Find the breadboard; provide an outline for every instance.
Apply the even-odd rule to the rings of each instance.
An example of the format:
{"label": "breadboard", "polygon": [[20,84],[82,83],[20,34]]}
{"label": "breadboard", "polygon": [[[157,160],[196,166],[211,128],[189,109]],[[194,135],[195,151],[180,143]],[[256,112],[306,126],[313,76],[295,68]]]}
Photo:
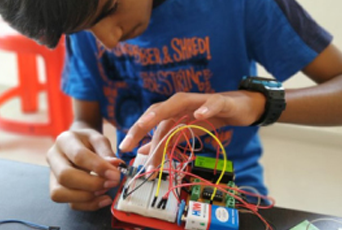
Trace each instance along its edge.
{"label": "breadboard", "polygon": [[[121,194],[120,198],[117,204],[117,210],[138,214],[143,216],[155,218],[163,220],[170,222],[175,222],[176,220],[178,209],[178,205],[176,197],[171,192],[165,209],[157,208],[157,204],[158,204],[162,197],[169,189],[169,181],[162,181],[160,189],[159,197],[154,207],[152,207],[152,204],[157,187],[158,181],[156,180],[147,182],[143,185],[135,192],[125,199],[123,199],[123,194]],[[138,154],[134,162],[133,166],[138,167],[139,165],[143,165],[146,161],[148,156],[144,155]],[[131,184],[128,192],[132,191],[136,187],[140,185],[145,179],[138,179]],[[163,171],[168,171],[168,166],[170,165],[166,164]],[[128,177],[126,181],[126,185],[132,178]],[[174,180],[171,185],[175,185]]]}

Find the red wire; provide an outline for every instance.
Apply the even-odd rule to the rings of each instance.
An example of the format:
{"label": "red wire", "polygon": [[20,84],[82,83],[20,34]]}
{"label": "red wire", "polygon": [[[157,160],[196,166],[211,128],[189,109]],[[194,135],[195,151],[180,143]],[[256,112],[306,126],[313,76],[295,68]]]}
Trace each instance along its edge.
{"label": "red wire", "polygon": [[[200,151],[203,149],[204,145],[201,139],[198,135],[194,134],[196,135],[194,135],[196,140],[199,142],[200,146],[198,149],[195,150]],[[186,150],[188,150],[188,147],[184,147],[180,145],[179,144],[178,148],[184,150],[183,154],[186,154]]]}
{"label": "red wire", "polygon": [[[217,187],[217,188],[223,192],[227,193],[232,196],[236,199],[243,203],[246,208],[251,210],[255,215],[259,217],[262,222],[264,222],[265,225],[272,230],[272,228],[268,223],[258,212],[257,208],[253,205],[249,204],[242,199],[235,195],[219,187],[223,187],[224,186],[220,186],[212,184],[211,186]],[[174,187],[173,189],[175,189],[181,187],[189,187],[195,185],[207,185],[207,183],[191,183],[187,184],[182,184]]]}
{"label": "red wire", "polygon": [[[258,212],[254,205],[249,204],[239,197],[229,192],[222,188],[220,188],[225,186],[220,186],[212,184],[210,185],[216,187],[223,192],[227,193],[232,196],[236,199],[243,203],[245,207],[249,209],[256,215],[264,222],[266,226],[272,230],[273,229],[268,223]],[[186,184],[183,184],[175,186],[171,189],[176,189],[182,187],[189,187],[195,185],[207,185],[207,183],[190,183]],[[168,192],[170,192],[169,190]]]}
{"label": "red wire", "polygon": [[[182,171],[178,169],[173,169],[172,163],[173,159],[179,160],[180,164],[177,168],[181,168],[185,165],[181,160],[174,156],[175,151],[179,141],[180,141],[181,135],[179,135],[171,150],[169,157],[169,189],[167,193],[162,197],[167,198],[171,191],[179,203],[180,201],[175,193],[175,189],[183,187],[189,187],[195,185],[209,185],[215,187],[219,190],[232,196],[243,204],[242,207],[246,207],[246,208],[251,210],[255,215],[259,217],[262,222],[270,229],[273,230],[273,229],[262,216],[258,213],[258,209],[268,209],[273,207],[275,202],[272,198],[252,193],[234,188],[224,185],[217,185],[210,182],[198,176],[191,173]],[[237,191],[244,194],[260,198],[266,199],[271,201],[271,205],[265,206],[259,206],[247,203],[242,199],[226,190],[227,189]],[[191,183],[183,184],[172,186],[173,176],[177,172],[178,174],[182,173],[199,179],[205,183]],[[185,148],[181,147],[184,151],[183,155],[180,153],[185,159],[187,148],[191,151],[192,155],[194,156],[192,147],[187,135],[186,131],[182,130],[182,133],[186,140],[187,144]],[[214,174],[216,174],[219,159],[220,149],[218,145],[217,149],[215,166],[214,170]],[[202,120],[205,122],[211,127],[216,137],[218,137],[218,133],[214,125],[207,120]],[[175,123],[173,127],[177,126],[181,121],[188,117],[188,115],[184,116]],[[137,179],[153,171],[159,171],[159,169],[155,169],[150,172],[146,172],[142,174],[138,175]],[[195,124],[200,122],[198,119],[189,123],[189,125]],[[197,135],[195,136],[200,143],[203,149],[203,143]],[[191,160],[188,156],[188,161],[184,163],[189,163],[196,158],[194,157]]]}
{"label": "red wire", "polygon": [[[238,192],[241,193],[258,198],[260,198],[271,201],[271,205],[265,206],[259,206],[252,204],[246,204],[248,205],[256,208],[257,209],[268,209],[273,208],[275,204],[275,200],[273,198],[266,196],[248,192],[246,191],[224,185],[217,185],[210,182],[196,175],[185,171],[175,170],[174,169],[170,171],[181,173],[192,177],[194,177],[200,179],[204,184],[212,186],[216,186],[222,190],[223,189],[233,190]],[[144,173],[138,175],[136,179],[137,179],[151,173],[159,171],[159,169],[154,169]],[[187,183],[190,185],[194,185],[197,183]],[[225,190],[223,191],[226,193],[231,194]],[[168,192],[169,193],[171,192],[171,188]],[[232,194],[232,196],[236,196],[234,195]],[[242,203],[244,202],[242,199]],[[242,198],[237,198],[240,199]]]}
{"label": "red wire", "polygon": [[[181,135],[178,135],[177,139],[174,144],[172,148],[171,153],[169,160],[169,188],[173,187],[172,186],[172,183],[174,179],[173,177],[173,173],[171,171],[172,167],[172,163],[174,152],[176,148],[181,137]],[[191,147],[191,143],[190,142],[186,135],[186,133],[182,131],[182,133],[184,136],[186,140],[188,145]],[[180,201],[176,194],[174,190],[172,190],[173,194],[176,198],[178,202],[179,204],[180,202]],[[194,155],[193,151],[192,151],[193,149],[191,148],[191,154]]]}
{"label": "red wire", "polygon": [[[268,223],[258,212],[258,208],[261,209],[268,209],[273,207],[275,203],[274,199],[273,198],[244,191],[245,190],[240,190],[236,188],[228,187],[230,186],[212,184],[212,183],[198,176],[191,173],[178,170],[171,170],[174,172],[182,173],[199,179],[204,182],[200,183],[191,183],[178,185],[171,188],[167,193],[164,197],[167,197],[167,194],[168,194],[173,190],[180,187],[187,187],[195,185],[209,185],[215,187],[216,187],[223,192],[228,194],[232,196],[236,199],[240,201],[244,206],[242,206],[252,211],[270,230],[274,230],[273,229]],[[227,189],[237,191],[244,194],[256,197],[259,197],[271,201],[271,205],[267,206],[258,206],[251,204],[249,204],[239,197],[234,194],[231,193],[224,189]],[[146,172],[137,176],[137,178],[139,178],[145,175],[150,173],[159,171],[159,169],[155,169],[148,172]]]}
{"label": "red wire", "polygon": [[[189,125],[195,124],[202,121],[206,122],[212,129],[216,137],[219,138],[219,136],[217,130],[213,124],[207,120],[195,120],[191,122],[190,121]],[[219,150],[219,146],[217,147],[216,160],[214,170],[214,174],[216,174],[220,151]],[[186,115],[182,117],[177,121],[175,123],[172,127],[173,128],[180,124],[181,121],[189,117],[190,116]],[[202,147],[202,149],[204,145],[200,138],[198,136],[198,140],[200,141]],[[183,133],[185,137],[186,136],[183,132],[184,132],[186,131],[182,130],[182,134]],[[185,150],[183,151],[186,151],[186,147]],[[193,150],[194,149],[190,150],[193,151]],[[188,143],[189,145],[189,140]]]}
{"label": "red wire", "polygon": [[246,194],[246,195],[264,199],[271,201],[271,205],[267,206],[260,206],[252,205],[254,206],[261,209],[269,209],[273,207],[274,207],[275,201],[273,198],[257,194],[249,192],[235,188],[230,187],[225,185],[217,185],[210,182],[194,174],[188,172],[176,170],[172,170],[179,173],[182,173],[189,176],[200,179],[200,180],[205,182],[208,185],[213,186],[217,186],[222,189],[224,188],[227,189],[236,191],[240,193]]}
{"label": "red wire", "polygon": [[[172,167],[172,162],[175,149],[177,146],[180,139],[181,135],[178,135],[177,139],[172,148],[170,157],[169,158],[169,188],[173,187],[172,186],[173,179],[173,175],[171,172]],[[189,140],[185,132],[187,131],[183,130],[181,132],[185,138],[190,149],[191,149],[192,152],[193,150],[191,147],[191,145]],[[189,115],[185,115],[177,121],[175,123],[172,128],[173,128],[180,124],[182,120],[183,120],[189,117],[187,116]],[[176,194],[175,195],[175,191],[172,191],[174,196],[175,196],[178,202],[179,204],[180,202],[180,201]],[[192,154],[193,156],[193,151]]]}
{"label": "red wire", "polygon": [[[207,120],[201,120],[207,123],[212,129],[216,137],[219,138],[219,136],[217,130],[213,124]],[[214,170],[214,175],[216,175],[218,160],[219,162],[219,151],[220,147],[219,146],[217,147],[216,160]],[[191,124],[195,124],[202,121],[198,120],[195,120],[195,121],[190,122],[190,126]]]}
{"label": "red wire", "polygon": [[[172,148],[170,157],[169,158],[169,174],[170,178],[169,183],[169,188],[172,187],[173,175],[171,172],[172,166],[172,162],[175,149],[177,146],[181,136],[180,134],[177,138],[177,139]],[[194,153],[192,147],[188,138],[187,139],[186,131],[183,130],[181,131],[187,142],[187,145],[188,147],[191,151],[191,155],[195,156],[194,155]],[[213,133],[214,132],[216,137],[218,137],[218,134],[215,127],[209,121],[205,120],[204,121],[213,129]],[[217,149],[216,160],[214,170],[214,174],[216,173],[218,161],[219,159],[219,146]],[[184,116],[176,122],[174,122],[176,123],[172,126],[175,127],[184,119],[188,117],[187,115],[185,116]],[[189,123],[190,125],[193,124],[200,122],[199,120],[196,120]],[[179,203],[180,203],[180,201],[177,197],[175,193],[176,192],[172,190],[173,195],[175,196]],[[188,163],[193,159],[189,159],[187,163]],[[184,151],[185,153],[187,148],[185,148]],[[203,143],[201,141],[202,145],[203,147]],[[197,139],[201,140],[200,138]]]}

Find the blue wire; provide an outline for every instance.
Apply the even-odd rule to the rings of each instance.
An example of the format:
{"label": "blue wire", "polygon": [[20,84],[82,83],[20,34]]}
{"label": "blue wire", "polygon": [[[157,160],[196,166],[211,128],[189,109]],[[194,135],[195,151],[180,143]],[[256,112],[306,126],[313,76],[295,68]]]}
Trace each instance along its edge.
{"label": "blue wire", "polygon": [[7,220],[0,220],[0,225],[5,224],[17,223],[20,224],[25,225],[32,228],[43,230],[49,230],[50,228],[51,227],[37,224],[27,221],[11,219]]}

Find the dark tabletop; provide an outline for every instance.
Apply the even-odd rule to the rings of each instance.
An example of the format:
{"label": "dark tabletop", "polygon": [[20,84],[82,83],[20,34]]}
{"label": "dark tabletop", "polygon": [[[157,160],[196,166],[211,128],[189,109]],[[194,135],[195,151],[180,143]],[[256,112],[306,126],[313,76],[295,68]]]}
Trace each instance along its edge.
{"label": "dark tabletop", "polygon": [[[46,167],[4,160],[0,160],[0,220],[9,219],[16,219],[25,220],[40,224],[51,226],[60,226],[62,230],[111,230],[111,213],[109,207],[96,212],[81,212],[71,210],[67,204],[57,204],[52,202],[49,197],[49,189],[48,185],[49,175],[49,169]],[[279,208],[272,208],[274,209],[261,211],[261,214],[271,223],[276,226],[276,230],[286,230],[296,225],[306,219],[311,220],[327,216],[316,214]],[[240,219],[240,230],[264,230],[265,228],[258,218],[249,214],[241,214]],[[0,230],[27,230],[30,228],[15,224],[8,224],[4,225],[0,225]],[[316,224],[316,226],[323,230],[337,230],[338,225],[331,223]]]}

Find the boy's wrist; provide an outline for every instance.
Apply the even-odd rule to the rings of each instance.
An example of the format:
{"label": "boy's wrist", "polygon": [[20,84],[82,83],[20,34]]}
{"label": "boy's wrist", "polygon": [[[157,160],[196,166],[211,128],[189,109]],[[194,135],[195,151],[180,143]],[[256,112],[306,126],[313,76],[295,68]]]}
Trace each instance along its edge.
{"label": "boy's wrist", "polygon": [[253,110],[255,114],[255,122],[253,122],[253,124],[257,121],[259,121],[262,117],[265,112],[266,107],[267,99],[264,94],[263,94],[259,92],[250,92],[253,96]]}
{"label": "boy's wrist", "polygon": [[279,118],[286,107],[285,96],[285,92],[283,88],[281,83],[276,80],[258,77],[244,77],[240,84],[239,89],[244,90],[261,93],[264,97],[266,99],[266,103],[264,105],[264,111],[261,116],[259,113],[259,118],[250,126],[264,126],[272,124],[276,122]]}

